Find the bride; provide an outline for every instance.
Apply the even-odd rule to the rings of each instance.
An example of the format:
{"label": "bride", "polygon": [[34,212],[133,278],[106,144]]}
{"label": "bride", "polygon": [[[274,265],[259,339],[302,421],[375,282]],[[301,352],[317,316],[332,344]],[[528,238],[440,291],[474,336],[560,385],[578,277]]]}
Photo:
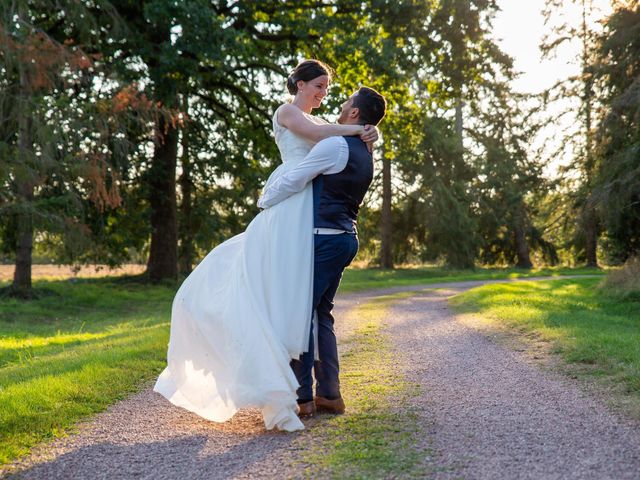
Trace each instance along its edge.
{"label": "bride", "polygon": [[[244,232],[220,244],[209,253],[182,284],[173,300],[170,338],[166,367],[153,388],[174,404],[212,421],[223,422],[231,418],[241,407],[260,407],[267,430],[277,427],[286,431],[302,430],[304,426],[297,415],[296,390],[299,385],[289,365],[290,361],[308,350],[312,314],[313,270],[313,208],[312,189],[310,183],[303,191],[258,214]],[[310,114],[322,104],[330,81],[330,68],[317,60],[306,60],[299,64],[287,80],[287,88],[294,97],[293,101],[278,108],[273,115],[273,131],[283,162],[270,176],[268,184],[301,160],[318,140],[337,135],[360,135],[365,142],[374,142],[378,131],[357,125],[333,125]]]}

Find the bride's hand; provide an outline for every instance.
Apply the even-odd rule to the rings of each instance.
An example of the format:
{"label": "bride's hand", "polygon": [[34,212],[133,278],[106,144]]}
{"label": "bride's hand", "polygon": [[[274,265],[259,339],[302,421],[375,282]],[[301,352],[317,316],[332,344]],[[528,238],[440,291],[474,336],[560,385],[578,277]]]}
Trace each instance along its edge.
{"label": "bride's hand", "polygon": [[373,144],[377,142],[379,138],[379,133],[377,127],[370,125],[365,125],[363,133],[359,136],[367,145],[368,152],[372,152]]}

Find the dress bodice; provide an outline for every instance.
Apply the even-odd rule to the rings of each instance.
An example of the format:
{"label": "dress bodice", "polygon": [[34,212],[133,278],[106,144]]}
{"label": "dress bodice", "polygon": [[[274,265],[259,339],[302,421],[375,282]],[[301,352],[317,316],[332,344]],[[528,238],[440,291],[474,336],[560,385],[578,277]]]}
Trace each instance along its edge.
{"label": "dress bodice", "polygon": [[[314,145],[314,142],[303,138],[295,134],[291,131],[278,123],[278,113],[282,106],[275,111],[273,118],[273,129],[275,140],[281,155],[282,161],[285,164],[292,162],[298,162],[304,158]],[[327,122],[317,117],[303,112],[304,115],[311,121],[317,124],[326,124]]]}

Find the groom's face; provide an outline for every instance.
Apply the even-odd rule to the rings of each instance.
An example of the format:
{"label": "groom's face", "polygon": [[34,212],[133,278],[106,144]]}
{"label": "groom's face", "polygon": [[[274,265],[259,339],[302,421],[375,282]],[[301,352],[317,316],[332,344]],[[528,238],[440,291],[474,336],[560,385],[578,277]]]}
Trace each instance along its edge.
{"label": "groom's face", "polygon": [[340,116],[338,119],[338,123],[342,124],[355,123],[354,120],[357,120],[359,108],[353,106],[354,99],[358,92],[354,92],[342,105],[342,108]]}

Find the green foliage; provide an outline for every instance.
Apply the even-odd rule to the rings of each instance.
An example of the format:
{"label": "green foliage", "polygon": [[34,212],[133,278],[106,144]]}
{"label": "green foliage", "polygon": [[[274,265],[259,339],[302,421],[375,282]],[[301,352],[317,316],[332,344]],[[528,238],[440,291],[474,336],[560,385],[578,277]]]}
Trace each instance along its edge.
{"label": "green foliage", "polygon": [[549,182],[543,178],[541,164],[529,150],[530,143],[538,128],[531,120],[529,112],[524,111],[519,105],[525,105],[526,96],[515,94],[506,84],[496,83],[493,87],[493,93],[481,106],[475,115],[478,125],[472,134],[483,149],[483,155],[478,159],[476,169],[478,175],[475,185],[479,201],[478,212],[479,220],[478,231],[482,239],[480,259],[483,264],[500,264],[530,267],[529,249],[535,250],[546,265],[558,263],[555,248],[543,238],[542,233],[532,222],[538,208],[534,199],[549,189]]}
{"label": "green foliage", "polygon": [[[551,0],[546,0],[543,12],[548,32],[540,46],[544,56],[550,57],[568,45],[575,44],[579,49],[578,59],[580,73],[560,79],[541,95],[543,114],[547,123],[568,123],[568,127],[549,132],[549,141],[559,144],[556,149],[546,154],[549,159],[559,158],[563,160],[558,182],[563,199],[556,203],[557,216],[565,218],[562,224],[562,244],[558,246],[570,251],[573,260],[593,265],[597,264],[597,247],[601,231],[601,225],[595,211],[595,203],[592,194],[594,186],[596,162],[594,138],[597,111],[602,99],[595,83],[594,71],[597,61],[595,53],[598,34],[595,27],[597,9],[592,2]],[[569,21],[563,13],[570,8],[579,9],[582,21]]]}
{"label": "green foliage", "polygon": [[129,134],[147,120],[149,113],[155,110],[134,88],[118,90],[119,85],[110,83],[96,53],[91,51],[98,39],[111,34],[115,24],[100,31],[101,35],[92,30],[99,18],[96,11],[106,18],[114,20],[107,3],[50,2],[45,1],[35,4],[24,2],[3,3],[0,12],[1,60],[0,81],[3,87],[0,91],[0,181],[4,193],[0,199],[0,229],[3,251],[14,261],[20,235],[50,242],[60,261],[78,262],[95,241],[88,216],[117,208],[122,202],[118,184],[128,169],[127,155],[132,151]]}
{"label": "green foliage", "polygon": [[604,108],[597,139],[598,163],[594,193],[595,200],[600,206],[602,220],[607,232],[606,241],[610,256],[615,261],[622,261],[640,252],[640,63],[640,5],[619,6],[613,15],[605,21],[606,31],[600,41],[598,52],[599,59],[597,76],[602,87]]}
{"label": "green foliage", "polygon": [[396,163],[409,193],[396,202],[394,213],[394,231],[404,233],[404,238],[396,238],[397,259],[427,261],[440,258],[454,268],[472,268],[478,260],[491,263],[516,263],[515,231],[526,230],[523,236],[532,248],[538,248],[548,254],[552,250],[532,224],[528,194],[542,187],[540,168],[526,150],[528,142],[535,128],[520,108],[507,83],[513,76],[511,61],[490,38],[490,24],[497,7],[494,2],[464,2],[453,0],[435,5],[416,42],[420,56],[428,59],[427,66],[422,65],[418,93],[415,100],[421,114],[409,117],[419,126],[416,133],[407,130],[407,139],[419,139],[409,144],[416,151]]}

